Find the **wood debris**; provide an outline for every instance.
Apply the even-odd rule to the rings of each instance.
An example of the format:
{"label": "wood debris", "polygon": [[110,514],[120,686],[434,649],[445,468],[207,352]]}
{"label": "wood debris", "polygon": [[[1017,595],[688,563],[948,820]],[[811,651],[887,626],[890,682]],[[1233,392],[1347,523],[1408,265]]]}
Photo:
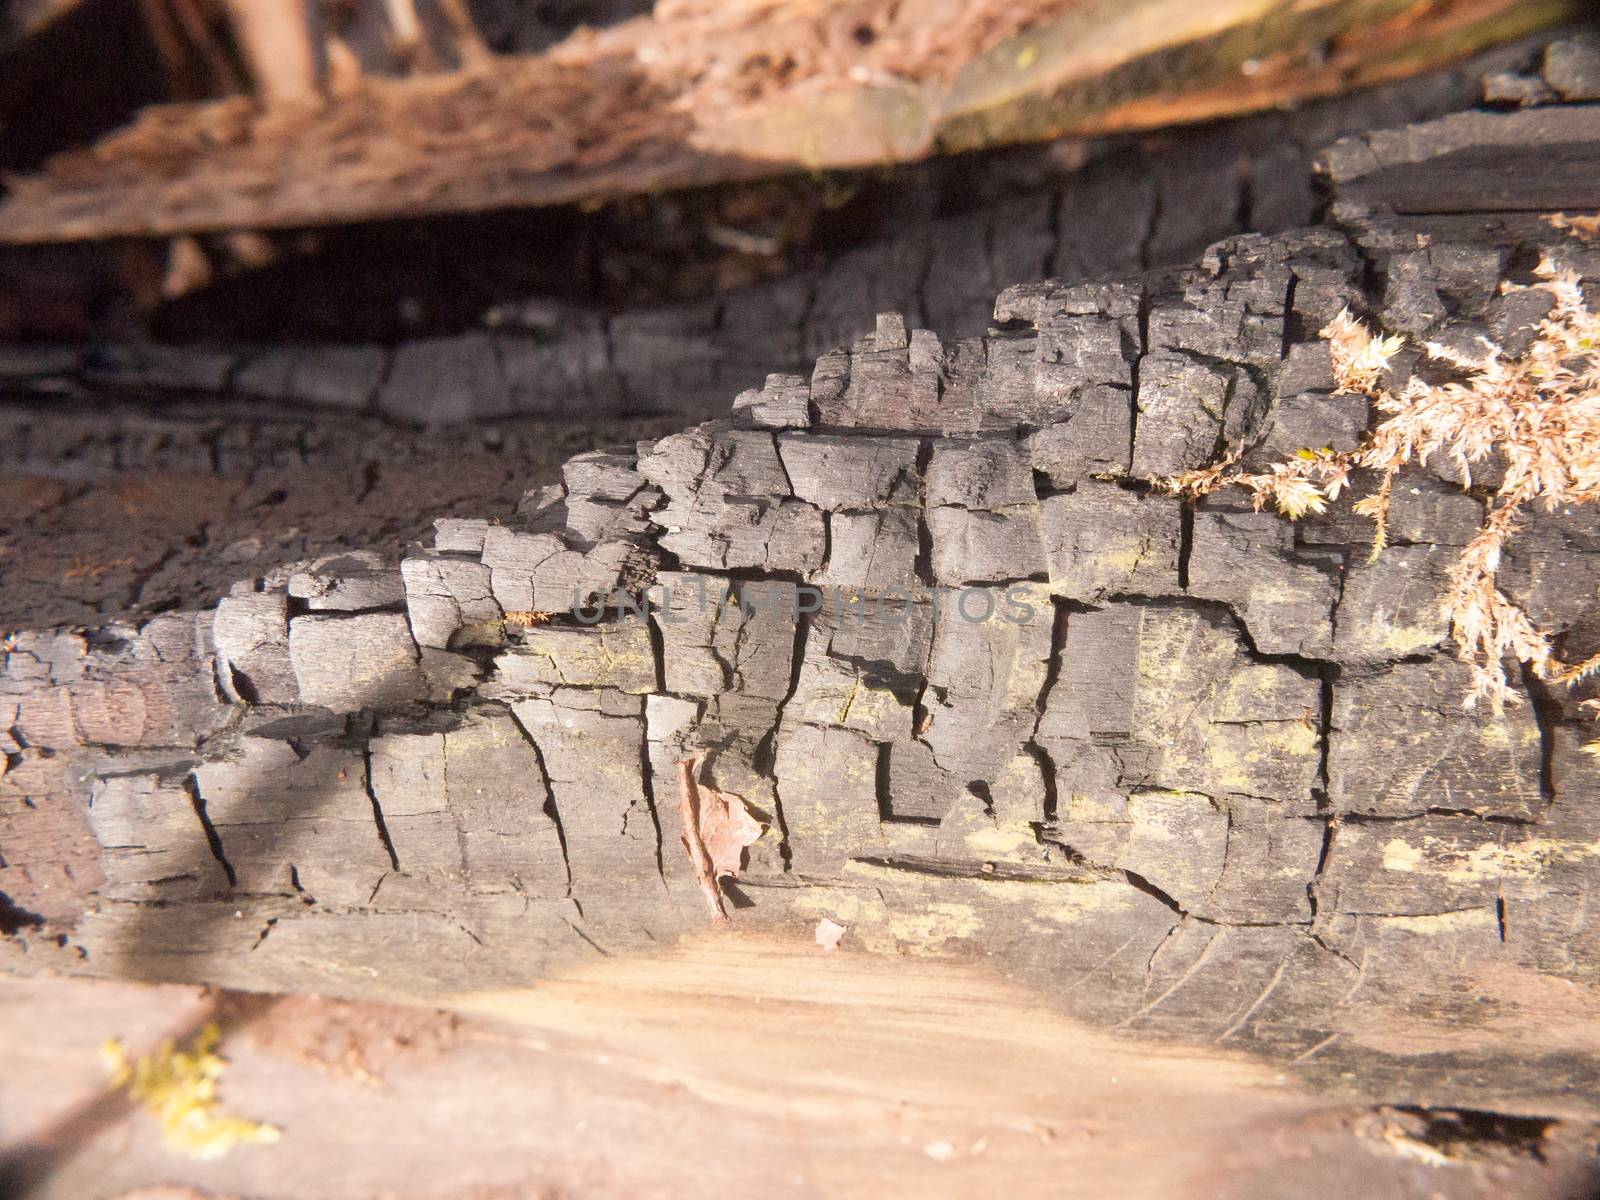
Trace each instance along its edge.
{"label": "wood debris", "polygon": [[0,213],[0,239],[22,242],[305,226],[422,214],[601,201],[669,189],[819,170],[870,168],[995,145],[1152,128],[1291,104],[1410,74],[1571,16],[1571,0],[1509,0],[1393,6],[1329,0],[1312,5],[1235,0],[1200,6],[1180,0],[1037,0],[1023,5],[972,4],[952,22],[949,7],[927,0],[893,5],[854,0],[788,1],[761,5],[670,5],[602,31],[580,31],[540,56],[457,56],[474,69],[412,79],[347,80],[318,103],[271,103],[271,97],[302,94],[306,40],[267,30],[300,50],[260,79],[263,95],[157,106],[89,148],[60,155],[35,177],[11,180]]}
{"label": "wood debris", "polygon": [[743,866],[745,849],[760,837],[763,827],[751,816],[742,799],[698,783],[695,776],[703,759],[695,757],[679,761],[680,797],[680,814],[683,824],[682,842],[689,855],[714,920],[720,922],[728,921],[719,879],[737,878]]}

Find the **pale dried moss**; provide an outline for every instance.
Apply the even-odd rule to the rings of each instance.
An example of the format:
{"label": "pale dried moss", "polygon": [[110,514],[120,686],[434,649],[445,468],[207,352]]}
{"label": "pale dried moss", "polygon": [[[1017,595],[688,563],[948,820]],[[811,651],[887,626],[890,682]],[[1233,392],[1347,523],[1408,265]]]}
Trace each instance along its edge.
{"label": "pale dried moss", "polygon": [[[1249,489],[1258,508],[1270,502],[1292,520],[1325,509],[1348,485],[1357,468],[1377,473],[1377,488],[1353,507],[1375,521],[1374,557],[1385,547],[1389,502],[1396,473],[1408,463],[1448,461],[1470,485],[1473,468],[1496,454],[1506,473],[1492,496],[1483,525],[1454,565],[1443,606],[1461,659],[1472,668],[1471,700],[1516,701],[1506,673],[1510,661],[1525,663],[1542,677],[1570,684],[1600,669],[1600,656],[1576,663],[1561,662],[1550,640],[1496,585],[1503,550],[1528,505],[1556,508],[1592,503],[1600,496],[1600,317],[1588,310],[1576,275],[1545,262],[1537,269],[1541,280],[1530,287],[1548,291],[1555,302],[1527,353],[1512,356],[1484,338],[1475,354],[1428,342],[1423,348],[1431,359],[1455,370],[1456,380],[1435,385],[1415,376],[1397,390],[1385,385],[1388,363],[1404,344],[1399,336],[1377,336],[1346,310],[1320,332],[1329,343],[1338,390],[1368,395],[1381,418],[1356,450],[1304,449],[1293,459],[1256,474],[1236,470],[1232,460],[1163,481],[1171,490],[1196,498],[1232,485]],[[1504,291],[1532,290],[1505,283]]]}

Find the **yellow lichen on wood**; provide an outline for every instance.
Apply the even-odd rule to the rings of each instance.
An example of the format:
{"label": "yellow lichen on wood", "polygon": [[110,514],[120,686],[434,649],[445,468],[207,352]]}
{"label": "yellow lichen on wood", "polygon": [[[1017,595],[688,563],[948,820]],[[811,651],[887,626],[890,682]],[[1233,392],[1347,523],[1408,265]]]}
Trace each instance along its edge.
{"label": "yellow lichen on wood", "polygon": [[916,955],[935,955],[944,953],[948,942],[970,940],[980,932],[983,922],[971,904],[936,901],[929,901],[918,907],[890,914],[888,924],[889,931],[904,952]]}
{"label": "yellow lichen on wood", "polygon": [[1384,871],[1415,873],[1424,870],[1452,883],[1476,883],[1505,879],[1525,879],[1537,877],[1554,864],[1575,862],[1600,856],[1600,842],[1578,843],[1532,838],[1508,844],[1488,843],[1463,847],[1453,839],[1425,837],[1417,845],[1397,837],[1384,844],[1382,863]]}
{"label": "yellow lichen on wood", "polygon": [[156,1051],[133,1060],[119,1040],[108,1040],[101,1049],[110,1074],[112,1088],[123,1089],[159,1122],[165,1145],[171,1150],[201,1161],[218,1159],[240,1144],[277,1142],[281,1132],[273,1126],[221,1113],[216,1089],[226,1061],[216,1053],[222,1036],[217,1025],[208,1023],[199,1033],[189,1051],[180,1051],[173,1039],[166,1039]]}

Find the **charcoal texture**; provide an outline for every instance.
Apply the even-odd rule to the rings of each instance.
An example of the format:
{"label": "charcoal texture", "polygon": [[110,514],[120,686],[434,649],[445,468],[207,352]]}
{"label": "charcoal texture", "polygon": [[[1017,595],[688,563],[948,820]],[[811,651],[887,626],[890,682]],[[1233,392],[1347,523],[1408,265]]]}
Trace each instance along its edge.
{"label": "charcoal texture", "polygon": [[[441,520],[432,546],[328,556],[241,584],[211,612],[166,614],[137,626],[13,635],[0,681],[2,889],[38,921],[0,943],[5,966],[414,998],[517,985],[582,955],[639,948],[706,922],[676,803],[677,762],[693,757],[701,782],[741,796],[764,828],[731,895],[735,923],[796,930],[832,915],[874,949],[989,955],[1081,1016],[1143,1032],[1229,1040],[1315,1076],[1471,1098],[1595,1095],[1593,1049],[1532,1061],[1495,1037],[1434,1058],[1364,1057],[1358,1035],[1400,1014],[1440,1031],[1479,1021],[1470,986],[1412,995],[1422,974],[1509,973],[1532,987],[1600,984],[1595,918],[1600,818],[1578,711],[1535,688],[1503,713],[1463,705],[1466,679],[1438,604],[1448,571],[1483,515],[1483,498],[1439,463],[1410,469],[1396,485],[1390,547],[1374,557],[1352,495],[1298,525],[1229,494],[1186,506],[1160,478],[1233,456],[1263,460],[1360,438],[1367,416],[1336,391],[1319,329],[1347,302],[1434,337],[1508,321],[1496,285],[1553,230],[1531,222],[1490,243],[1447,222],[1433,232],[1372,214],[1345,228],[1226,239],[1191,266],[1086,284],[1028,284],[1001,293],[988,334],[945,338],[894,312],[804,376],[776,374],[721,419],[639,445],[581,455],[508,521]],[[1551,516],[1518,533],[1508,553],[1506,588],[1574,645],[1589,636],[1600,538],[1582,519]],[[438,383],[423,369],[389,374],[385,388],[416,398]],[[473,372],[480,349],[448,347]]]}

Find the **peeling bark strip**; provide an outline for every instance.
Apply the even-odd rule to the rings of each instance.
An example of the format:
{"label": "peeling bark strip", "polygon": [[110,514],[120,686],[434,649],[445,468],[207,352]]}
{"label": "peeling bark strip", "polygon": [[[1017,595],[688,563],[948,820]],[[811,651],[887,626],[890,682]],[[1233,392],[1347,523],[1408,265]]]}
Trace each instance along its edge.
{"label": "peeling bark strip", "polygon": [[680,816],[683,823],[682,841],[694,866],[696,876],[704,893],[714,921],[725,924],[729,921],[711,860],[700,832],[700,814],[698,790],[694,777],[697,762],[693,759],[685,759],[678,762],[680,786]]}
{"label": "peeling bark strip", "polygon": [[684,828],[682,839],[712,912],[713,921],[728,922],[720,880],[724,878],[738,878],[743,867],[746,848],[758,840],[764,831],[762,826],[751,817],[740,797],[702,786],[695,780],[704,758],[699,756],[679,761],[680,813]]}
{"label": "peeling bark strip", "polygon": [[1574,15],[1576,0],[1325,0],[1315,4],[1252,0],[1039,0],[1031,4],[976,3],[952,21],[948,7],[925,0],[891,6],[838,0],[824,5],[662,5],[650,16],[572,38],[541,57],[499,59],[451,79],[376,81],[318,102],[257,105],[246,99],[158,107],[90,149],[59,157],[39,177],[10,181],[0,212],[0,239],[27,242],[326,224],[396,216],[595,201],[657,190],[825,168],[862,167],[1067,134],[1099,134],[1209,119],[1289,103],[1415,72]]}
{"label": "peeling bark strip", "polygon": [[[14,634],[0,679],[0,820],[4,966],[416,1000],[524,984],[579,958],[636,951],[703,927],[724,863],[706,819],[715,795],[736,796],[760,829],[741,872],[739,925],[810,933],[827,916],[864,952],[978,955],[1075,1015],[1146,1037],[1171,1035],[1247,1048],[1315,1081],[1381,1099],[1424,1094],[1461,1108],[1597,1115],[1600,1070],[1593,989],[1600,986],[1600,792],[1577,692],[1491,713],[1463,709],[1465,676],[1438,612],[1450,565],[1481,523],[1484,499],[1434,462],[1412,467],[1393,488],[1389,548],[1376,558],[1350,499],[1294,525],[1215,495],[1189,511],[1149,483],[1228,455],[1262,466],[1304,447],[1353,446],[1368,414],[1336,390],[1320,329],[1346,305],[1420,339],[1523,345],[1543,313],[1497,285],[1547,253],[1600,281],[1593,249],[1535,215],[1403,220],[1343,209],[1341,226],[1227,239],[1178,271],[1006,289],[986,335],[949,339],[885,313],[874,332],[738,399],[730,419],[566,462],[559,485],[532,491],[511,521],[448,519],[400,564],[352,553],[291,566],[239,587],[209,613],[166,613],[142,624]],[[1509,545],[1499,579],[1509,596],[1578,657],[1595,652],[1600,515],[1580,510],[1533,516]],[[938,603],[947,589],[986,603]],[[507,614],[554,614],[526,627]]]}

